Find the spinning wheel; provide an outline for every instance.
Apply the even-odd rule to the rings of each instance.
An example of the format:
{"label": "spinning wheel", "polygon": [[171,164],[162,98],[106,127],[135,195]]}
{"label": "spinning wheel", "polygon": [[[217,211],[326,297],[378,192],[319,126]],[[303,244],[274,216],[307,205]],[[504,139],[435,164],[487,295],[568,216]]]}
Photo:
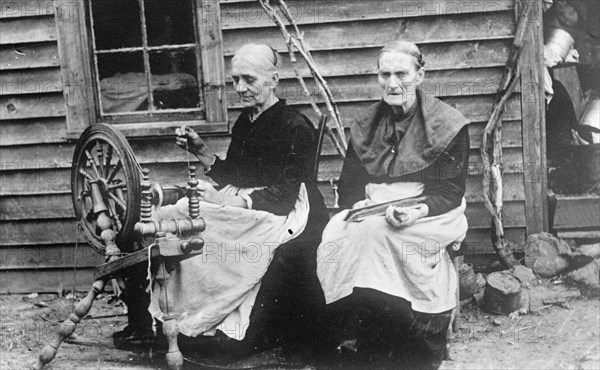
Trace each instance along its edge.
{"label": "spinning wheel", "polygon": [[[169,345],[167,363],[171,369],[181,369],[183,358],[177,344],[178,328],[177,320],[178,314],[171,309],[171,303],[167,300],[166,283],[169,278],[169,272],[179,261],[201,253],[205,241],[193,235],[205,229],[204,221],[200,216],[195,167],[190,166],[188,183],[189,217],[156,221],[152,221],[152,203],[159,207],[163,201],[172,204],[182,195],[181,188],[162,188],[157,184],[152,185],[149,180],[149,170],[141,170],[125,137],[113,127],[103,124],[96,124],[86,129],[82,134],[75,148],[71,173],[72,199],[78,224],[93,249],[106,256],[106,262],[96,267],[94,273],[95,281],[85,298],[76,304],[74,311],[62,324],[58,332],[41,351],[35,369],[40,369],[54,358],[61,343],[73,333],[78,323],[89,311],[97,295],[101,293],[110,278],[120,278],[127,269],[137,264],[152,262],[153,273],[160,290],[158,302],[163,315],[163,330]],[[141,242],[144,236],[154,237],[154,243],[142,249]],[[167,238],[166,233],[178,234]]]}
{"label": "spinning wheel", "polygon": [[72,200],[77,220],[91,247],[101,254],[105,254],[106,246],[101,237],[102,230],[111,229],[116,232],[116,244],[125,252],[133,252],[133,235],[134,227],[140,218],[140,176],[141,168],[135,159],[130,146],[124,136],[110,125],[98,124],[88,127],[82,134],[75,149],[71,174]]}

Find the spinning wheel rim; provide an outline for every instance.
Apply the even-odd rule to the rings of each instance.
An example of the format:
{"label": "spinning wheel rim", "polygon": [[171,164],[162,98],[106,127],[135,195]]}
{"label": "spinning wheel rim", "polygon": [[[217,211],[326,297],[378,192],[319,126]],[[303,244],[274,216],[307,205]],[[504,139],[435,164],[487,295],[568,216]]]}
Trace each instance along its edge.
{"label": "spinning wheel rim", "polygon": [[[103,202],[108,210],[104,213],[110,214],[111,228],[117,232],[116,241],[117,246],[124,252],[130,252],[134,250],[133,241],[135,240],[133,230],[135,223],[139,221],[140,215],[140,168],[136,161],[131,148],[125,137],[117,129],[105,124],[96,124],[89,127],[83,132],[78,141],[74,152],[71,173],[72,202],[76,217],[80,228],[83,232],[90,246],[98,253],[104,254],[106,248],[101,238],[98,223],[98,213],[93,210],[94,202],[89,200],[92,196],[91,184],[96,184],[96,194],[100,194]],[[119,180],[124,183],[124,188],[119,184]],[[117,189],[125,190],[119,193]],[[120,221],[120,227],[116,224]]]}

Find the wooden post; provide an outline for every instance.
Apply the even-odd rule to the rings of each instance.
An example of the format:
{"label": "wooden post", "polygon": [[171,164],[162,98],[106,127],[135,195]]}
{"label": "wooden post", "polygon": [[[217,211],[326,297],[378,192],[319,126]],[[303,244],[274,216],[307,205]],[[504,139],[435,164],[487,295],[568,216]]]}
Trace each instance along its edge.
{"label": "wooden post", "polygon": [[528,235],[548,230],[548,215],[546,163],[545,99],[543,79],[543,47],[542,0],[522,0],[531,1],[534,16],[527,32],[526,41],[520,60],[521,66],[521,98],[523,149],[525,206],[527,224],[526,229]]}

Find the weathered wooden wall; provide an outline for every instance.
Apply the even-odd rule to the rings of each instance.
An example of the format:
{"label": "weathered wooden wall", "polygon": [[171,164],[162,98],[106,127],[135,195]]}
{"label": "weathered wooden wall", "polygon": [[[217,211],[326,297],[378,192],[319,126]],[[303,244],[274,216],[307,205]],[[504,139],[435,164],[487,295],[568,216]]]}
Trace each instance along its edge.
{"label": "weathered wooden wall", "polygon": [[[69,176],[74,143],[66,141],[66,103],[63,96],[53,8],[50,1],[22,0],[2,1],[0,20],[0,68],[2,72],[0,98],[0,159],[2,163],[0,191],[0,292],[53,291],[72,286],[75,264],[77,281],[82,284],[91,282],[91,268],[101,261],[77,232],[71,204]],[[493,253],[489,236],[490,217],[483,207],[481,192],[482,172],[479,155],[483,126],[491,111],[493,99],[512,40],[515,24],[514,0],[498,0],[494,2],[406,1],[331,0],[326,2],[289,0],[290,5],[318,64],[334,93],[346,126],[357,112],[380,98],[376,75],[376,56],[380,47],[391,39],[402,38],[417,42],[425,55],[427,73],[424,88],[456,107],[471,121],[471,155],[467,194],[470,229],[466,245],[467,253]],[[221,0],[225,64],[229,66],[233,52],[246,42],[263,42],[271,44],[281,52],[284,59],[279,95],[314,120],[314,116],[289,67],[281,35],[254,1]],[[511,99],[506,113],[503,140],[505,164],[505,220],[509,239],[522,249],[526,225],[524,172],[536,169],[524,165],[522,144],[521,97],[518,92]],[[131,140],[132,146],[140,162],[151,169],[153,177],[161,183],[181,183],[186,180],[185,154],[174,145],[172,137],[149,140]],[[330,205],[332,198],[328,180],[338,177],[342,165],[330,141],[325,140],[319,178],[322,182],[322,190]],[[229,142],[227,135],[206,137],[209,145],[223,155]],[[229,121],[233,123],[241,108],[229,84]]]}

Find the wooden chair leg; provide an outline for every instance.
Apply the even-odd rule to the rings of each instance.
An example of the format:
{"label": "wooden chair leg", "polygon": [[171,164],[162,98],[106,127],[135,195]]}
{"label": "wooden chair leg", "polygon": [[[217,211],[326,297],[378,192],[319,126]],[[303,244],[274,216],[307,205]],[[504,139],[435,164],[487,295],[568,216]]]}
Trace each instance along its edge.
{"label": "wooden chair leg", "polygon": [[[455,308],[451,311],[451,317],[447,331],[447,337],[450,338],[457,333],[458,329],[458,318],[460,314],[460,294],[459,271],[459,266],[463,263],[464,257],[462,256],[456,256],[452,258],[452,262],[455,270],[457,284],[456,287],[456,304]],[[450,345],[448,342],[446,345],[444,357],[445,360],[451,360],[450,353]]]}
{"label": "wooden chair leg", "polygon": [[177,317],[172,310],[167,298],[167,283],[170,275],[167,269],[166,262],[162,257],[156,275],[155,280],[159,285],[160,290],[159,303],[160,310],[164,314],[163,319],[163,324],[162,329],[168,343],[168,351],[166,355],[167,364],[170,370],[181,370],[183,366],[183,356],[178,346],[177,338],[179,333]]}

